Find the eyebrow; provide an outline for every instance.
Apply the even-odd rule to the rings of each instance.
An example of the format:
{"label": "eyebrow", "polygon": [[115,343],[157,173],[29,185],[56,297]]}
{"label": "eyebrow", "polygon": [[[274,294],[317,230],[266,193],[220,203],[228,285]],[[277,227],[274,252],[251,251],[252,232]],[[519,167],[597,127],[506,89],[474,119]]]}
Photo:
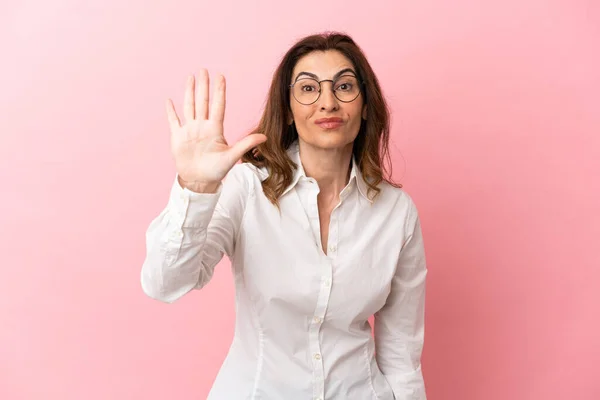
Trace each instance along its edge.
{"label": "eyebrow", "polygon": [[[351,72],[356,78],[356,72],[351,68],[346,68],[341,70],[335,74],[332,80],[336,81],[335,80],[342,75],[348,72]],[[295,81],[297,81],[300,76],[305,75],[314,79],[318,81],[319,79],[317,75],[313,73],[302,71],[296,76]]]}

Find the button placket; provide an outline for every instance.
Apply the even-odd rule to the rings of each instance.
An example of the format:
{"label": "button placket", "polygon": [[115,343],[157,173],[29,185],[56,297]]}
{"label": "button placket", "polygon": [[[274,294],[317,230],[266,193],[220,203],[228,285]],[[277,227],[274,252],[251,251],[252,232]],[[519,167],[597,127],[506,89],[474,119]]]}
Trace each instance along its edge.
{"label": "button placket", "polygon": [[317,305],[312,318],[312,322],[309,327],[309,344],[312,357],[313,373],[313,394],[314,398],[324,398],[324,376],[323,355],[321,352],[321,346],[319,340],[319,332],[324,320],[327,307],[329,302],[332,276],[332,261],[324,258],[325,262],[320,269],[322,273],[319,285],[319,294],[317,300]]}
{"label": "button placket", "polygon": [[335,208],[332,212],[331,216],[328,242],[328,253],[327,255],[331,258],[336,258],[338,253],[337,254],[338,248],[338,242],[339,238],[338,234],[339,212],[339,208]]}

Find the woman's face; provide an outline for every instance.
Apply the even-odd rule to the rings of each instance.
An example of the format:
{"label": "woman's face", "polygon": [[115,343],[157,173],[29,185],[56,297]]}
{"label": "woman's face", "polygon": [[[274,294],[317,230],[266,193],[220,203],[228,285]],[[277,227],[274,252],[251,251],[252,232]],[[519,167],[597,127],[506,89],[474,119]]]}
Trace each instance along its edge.
{"label": "woman's face", "polygon": [[[293,70],[291,84],[295,85],[290,90],[291,115],[288,122],[294,122],[300,139],[305,142],[315,147],[326,149],[343,148],[354,141],[360,128],[362,118],[366,118],[366,108],[357,78],[357,73],[351,61],[338,51],[314,51],[299,59]],[[324,80],[333,80],[321,82],[321,91],[318,99],[314,101],[318,93],[319,86],[317,82]],[[339,99],[333,94],[334,88]]]}

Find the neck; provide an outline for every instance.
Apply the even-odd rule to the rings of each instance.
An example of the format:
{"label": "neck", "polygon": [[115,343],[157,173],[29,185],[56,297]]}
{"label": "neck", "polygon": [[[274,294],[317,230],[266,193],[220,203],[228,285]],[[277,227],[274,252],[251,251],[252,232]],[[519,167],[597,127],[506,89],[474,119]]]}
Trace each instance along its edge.
{"label": "neck", "polygon": [[320,189],[320,194],[330,197],[337,197],[347,184],[350,176],[353,145],[352,142],[343,147],[328,149],[318,148],[299,140],[300,158],[306,175],[316,180]]}

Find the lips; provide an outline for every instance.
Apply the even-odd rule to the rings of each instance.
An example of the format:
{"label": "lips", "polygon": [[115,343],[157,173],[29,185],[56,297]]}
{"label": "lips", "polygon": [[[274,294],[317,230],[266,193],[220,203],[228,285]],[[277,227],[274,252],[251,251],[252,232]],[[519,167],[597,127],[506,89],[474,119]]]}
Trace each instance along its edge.
{"label": "lips", "polygon": [[315,121],[315,124],[324,129],[334,129],[340,127],[343,123],[343,119],[335,117],[331,117],[333,118],[322,118]]}

